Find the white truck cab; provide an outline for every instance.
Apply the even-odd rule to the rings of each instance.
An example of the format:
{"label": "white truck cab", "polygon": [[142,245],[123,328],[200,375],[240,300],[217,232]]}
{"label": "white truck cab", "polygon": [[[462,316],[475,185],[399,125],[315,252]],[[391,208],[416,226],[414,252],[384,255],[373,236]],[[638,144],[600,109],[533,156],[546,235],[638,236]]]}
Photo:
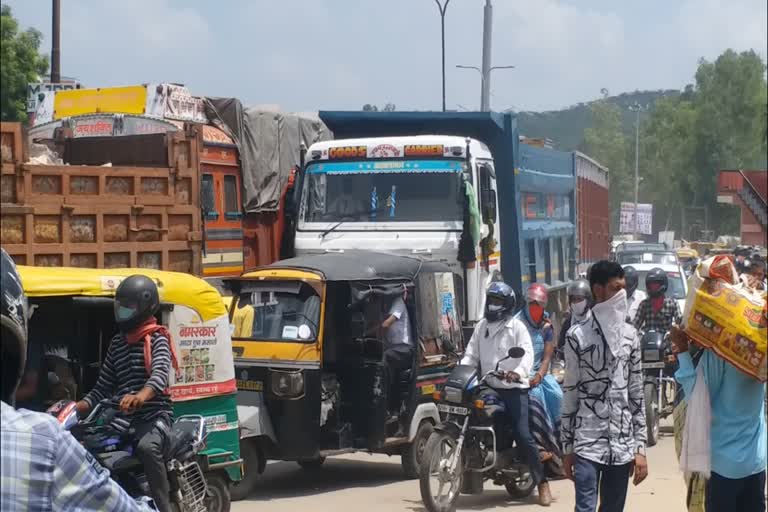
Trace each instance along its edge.
{"label": "white truck cab", "polygon": [[[470,325],[483,316],[485,290],[500,268],[498,199],[494,163],[488,147],[480,141],[456,136],[423,135],[412,136],[348,139],[318,142],[308,148],[300,186],[300,200],[296,227],[295,248],[296,255],[364,249],[416,256],[446,262],[460,280],[466,306],[461,308],[465,323]],[[459,256],[462,236],[469,238],[462,249],[463,261],[468,259],[465,254],[468,245],[477,260],[460,263]]]}

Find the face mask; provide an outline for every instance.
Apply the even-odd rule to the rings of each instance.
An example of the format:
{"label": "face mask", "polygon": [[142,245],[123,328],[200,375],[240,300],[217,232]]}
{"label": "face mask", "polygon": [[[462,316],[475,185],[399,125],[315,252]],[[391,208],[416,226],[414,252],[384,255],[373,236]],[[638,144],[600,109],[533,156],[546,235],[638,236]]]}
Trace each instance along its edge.
{"label": "face mask", "polygon": [[588,301],[584,300],[579,302],[570,304],[570,308],[574,316],[578,318],[583,317],[587,309],[587,302]]}
{"label": "face mask", "polygon": [[616,355],[622,339],[624,325],[627,313],[627,301],[626,290],[622,289],[609,299],[593,306],[592,311],[593,316],[599,324],[608,345],[612,353]]}
{"label": "face mask", "polygon": [[537,303],[530,303],[528,306],[529,315],[534,322],[538,324],[542,321],[544,314],[544,308]]}
{"label": "face mask", "polygon": [[500,317],[502,313],[504,308],[502,305],[494,304],[489,304],[486,308],[486,319],[492,322],[497,321]]}

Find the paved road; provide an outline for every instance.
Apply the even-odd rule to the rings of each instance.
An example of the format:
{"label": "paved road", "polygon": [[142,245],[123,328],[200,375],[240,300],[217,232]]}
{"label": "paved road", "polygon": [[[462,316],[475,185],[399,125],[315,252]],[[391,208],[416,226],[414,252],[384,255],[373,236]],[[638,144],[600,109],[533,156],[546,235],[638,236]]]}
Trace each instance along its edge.
{"label": "paved road", "polygon": [[[268,466],[259,489],[250,499],[233,504],[232,512],[295,512],[299,510],[311,510],[315,512],[339,512],[349,510],[358,510],[366,512],[424,512],[419,493],[418,481],[403,481],[399,458],[376,455],[357,454],[328,459],[322,469],[315,473],[306,472],[293,463],[273,463]],[[630,488],[627,511],[642,511],[685,512],[684,502],[685,488],[677,463],[671,429],[663,427],[660,443],[648,450],[650,476],[642,485]],[[545,510],[535,504],[535,496],[524,502],[510,500],[505,490],[486,481],[485,492],[479,496],[460,496],[458,511]],[[573,486],[568,480],[551,484],[555,502],[548,510],[555,512],[573,511],[574,501]]]}

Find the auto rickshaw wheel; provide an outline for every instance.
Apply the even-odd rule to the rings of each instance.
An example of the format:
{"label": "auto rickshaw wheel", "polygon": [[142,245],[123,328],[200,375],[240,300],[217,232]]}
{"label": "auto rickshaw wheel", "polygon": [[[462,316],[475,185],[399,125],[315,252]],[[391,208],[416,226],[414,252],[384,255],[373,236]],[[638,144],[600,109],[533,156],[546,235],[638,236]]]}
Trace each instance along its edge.
{"label": "auto rickshaw wheel", "polygon": [[420,466],[423,459],[424,451],[428,440],[434,429],[432,423],[428,420],[422,420],[419,426],[413,441],[404,448],[401,457],[401,462],[404,473],[407,479],[415,479],[419,477]]}
{"label": "auto rickshaw wheel", "polygon": [[231,501],[229,483],[229,478],[220,474],[209,474],[205,475],[208,489],[208,495],[205,501],[206,510],[209,512],[230,512],[231,506]]}
{"label": "auto rickshaw wheel", "polygon": [[247,438],[240,441],[240,455],[243,461],[243,478],[238,482],[233,482],[230,487],[231,501],[240,501],[250,496],[255,489],[261,476],[263,457],[255,438]]}
{"label": "auto rickshaw wheel", "polygon": [[303,459],[296,462],[302,469],[307,470],[313,471],[315,470],[319,470],[325,462],[326,458],[321,456],[313,459]]}

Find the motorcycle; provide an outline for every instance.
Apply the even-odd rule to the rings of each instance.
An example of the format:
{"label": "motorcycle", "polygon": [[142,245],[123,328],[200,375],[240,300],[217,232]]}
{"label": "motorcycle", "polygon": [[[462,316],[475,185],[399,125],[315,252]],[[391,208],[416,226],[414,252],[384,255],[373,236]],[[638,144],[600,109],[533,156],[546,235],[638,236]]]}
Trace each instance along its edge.
{"label": "motorcycle", "polygon": [[[129,494],[135,498],[151,496],[149,485],[141,462],[133,453],[134,449],[131,428],[123,434],[110,424],[120,411],[117,401],[109,399],[98,403],[85,419],[79,420],[74,401],[61,400],[47,410],[53,416],[109,471],[112,478]],[[210,510],[208,485],[196,456],[206,445],[207,431],[204,418],[198,415],[189,415],[176,418],[171,430],[170,455],[166,464],[172,503],[178,512],[205,512]]]}
{"label": "motorcycle", "polygon": [[642,365],[644,377],[644,395],[646,410],[646,418],[648,446],[656,445],[658,438],[660,420],[672,414],[677,386],[674,376],[677,366],[676,356],[672,352],[669,335],[653,330],[649,330],[643,334],[641,341]]}
{"label": "motorcycle", "polygon": [[523,463],[523,454],[515,447],[497,451],[497,434],[494,424],[497,417],[506,413],[504,403],[493,389],[485,385],[485,380],[491,376],[503,379],[503,372],[499,372],[499,364],[504,360],[523,357],[525,350],[515,346],[497,364],[495,369],[479,378],[477,367],[460,365],[453,369],[443,389],[438,407],[442,420],[434,429],[426,444],[420,470],[420,490],[423,503],[429,512],[451,512],[455,510],[459,494],[482,494],[484,480],[491,479],[497,485],[504,485],[513,498],[524,498],[531,494],[535,486],[528,466]]}

